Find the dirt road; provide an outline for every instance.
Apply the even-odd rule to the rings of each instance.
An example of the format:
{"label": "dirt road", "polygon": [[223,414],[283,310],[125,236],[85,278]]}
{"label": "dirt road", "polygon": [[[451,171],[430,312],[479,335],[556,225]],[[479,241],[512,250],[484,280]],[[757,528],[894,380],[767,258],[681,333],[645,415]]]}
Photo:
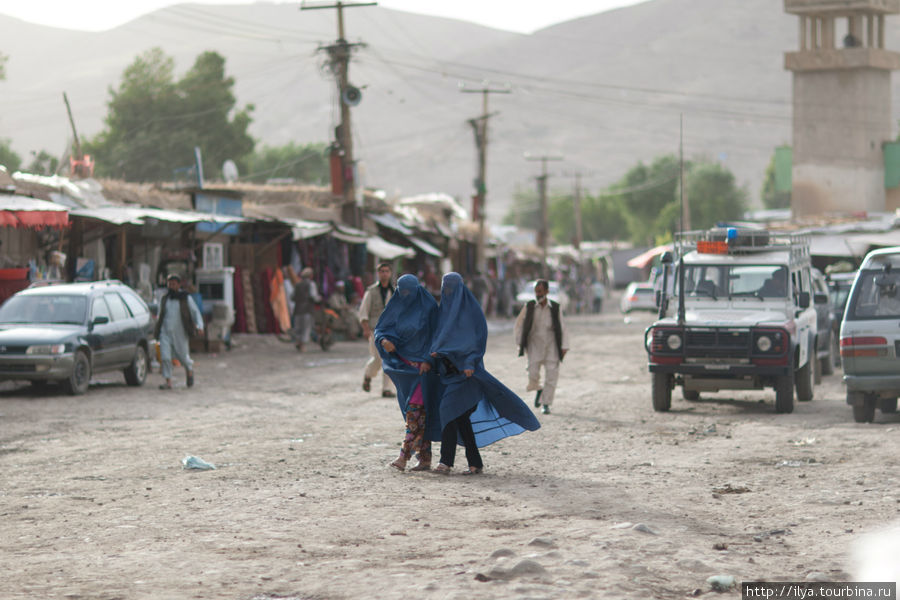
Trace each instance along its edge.
{"label": "dirt road", "polygon": [[[80,399],[0,385],[0,598],[182,599],[519,598],[683,598],[698,589],[707,594],[706,578],[724,573],[741,580],[803,580],[813,572],[838,581],[851,578],[850,548],[861,533],[898,518],[898,421],[879,414],[874,425],[853,424],[838,375],[826,378],[812,403],[798,405],[793,415],[774,415],[774,392],[720,393],[686,403],[676,390],[670,414],[653,413],[642,333],[652,316],[570,317],[573,348],[564,364],[553,415],[541,416],[542,428],[485,448],[485,474],[475,477],[398,472],[386,466],[397,454],[404,427],[396,401],[360,391],[365,344],[339,342],[332,351],[301,354],[270,336],[237,336],[233,352],[197,357],[197,388],[160,392],[158,372],[140,389],[128,388],[120,376],[103,377]],[[525,362],[515,357],[510,323],[492,329],[486,363],[495,375],[524,396]],[[214,471],[183,471],[181,460],[191,454],[217,465]]]}

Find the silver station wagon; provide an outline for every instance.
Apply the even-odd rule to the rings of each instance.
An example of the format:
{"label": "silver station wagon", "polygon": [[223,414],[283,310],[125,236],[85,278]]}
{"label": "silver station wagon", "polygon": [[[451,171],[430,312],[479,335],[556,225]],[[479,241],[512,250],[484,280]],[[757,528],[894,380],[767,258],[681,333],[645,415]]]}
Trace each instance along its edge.
{"label": "silver station wagon", "polygon": [[853,284],[840,329],[840,351],[847,393],[847,403],[852,406],[855,422],[873,422],[876,408],[886,413],[896,412],[900,387],[900,246],[870,252],[865,258]]}

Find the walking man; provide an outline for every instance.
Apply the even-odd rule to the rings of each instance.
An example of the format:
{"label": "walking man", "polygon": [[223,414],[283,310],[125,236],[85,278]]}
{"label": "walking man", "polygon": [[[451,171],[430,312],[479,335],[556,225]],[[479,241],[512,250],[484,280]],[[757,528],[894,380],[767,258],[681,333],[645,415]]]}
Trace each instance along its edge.
{"label": "walking man", "polygon": [[[534,407],[542,406],[542,414],[549,414],[554,395],[559,373],[559,365],[568,351],[568,338],[559,304],[548,299],[549,283],[542,279],[535,283],[535,300],[528,301],[519,313],[515,326],[515,338],[519,346],[519,356],[527,353],[528,363],[527,370],[529,378],[527,391],[536,391]],[[540,385],[540,369],[543,365],[544,371],[544,386]]]}
{"label": "walking man", "polygon": [[194,301],[186,291],[181,290],[181,277],[176,274],[170,274],[167,278],[168,293],[161,300],[155,332],[155,336],[160,345],[161,368],[165,383],[160,385],[160,389],[172,389],[172,361],[173,355],[185,366],[187,387],[192,387],[194,383],[193,362],[189,354],[189,340],[192,335],[199,334],[203,329],[203,317]]}
{"label": "walking man", "polygon": [[375,346],[373,327],[378,321],[388,301],[394,293],[394,289],[391,283],[392,271],[390,263],[386,262],[380,262],[377,268],[378,281],[367,288],[363,297],[358,314],[364,337],[368,340],[370,358],[365,367],[362,389],[367,392],[371,390],[371,380],[381,371],[382,373],[382,397],[394,397],[393,385],[387,374],[382,371],[382,364],[381,358]]}
{"label": "walking man", "polygon": [[308,267],[301,270],[301,278],[294,287],[292,298],[294,303],[292,336],[298,351],[303,352],[306,344],[310,339],[313,322],[314,303],[321,301],[313,278],[315,273],[312,268]]}

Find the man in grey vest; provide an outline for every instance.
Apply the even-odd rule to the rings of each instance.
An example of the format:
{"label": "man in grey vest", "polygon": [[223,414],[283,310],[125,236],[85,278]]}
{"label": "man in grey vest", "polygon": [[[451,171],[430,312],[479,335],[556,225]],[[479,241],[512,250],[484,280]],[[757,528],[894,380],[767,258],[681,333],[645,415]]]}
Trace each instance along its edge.
{"label": "man in grey vest", "polygon": [[364,378],[362,386],[363,390],[368,392],[371,388],[371,381],[380,371],[382,374],[382,397],[394,397],[393,384],[388,376],[382,372],[382,364],[380,356],[375,347],[373,330],[393,293],[394,289],[391,283],[392,271],[390,263],[386,262],[380,262],[377,268],[378,281],[367,288],[362,300],[358,313],[364,336],[368,341],[369,346],[370,358],[365,367]]}
{"label": "man in grey vest", "polygon": [[[536,392],[534,407],[542,406],[542,414],[549,414],[554,397],[559,373],[559,365],[568,351],[568,339],[559,304],[548,299],[549,283],[542,279],[535,283],[535,299],[526,303],[518,316],[515,326],[515,338],[519,347],[519,357],[527,352],[528,362],[527,370],[529,378],[527,390]],[[540,385],[540,369],[542,365],[544,369],[544,386]]]}

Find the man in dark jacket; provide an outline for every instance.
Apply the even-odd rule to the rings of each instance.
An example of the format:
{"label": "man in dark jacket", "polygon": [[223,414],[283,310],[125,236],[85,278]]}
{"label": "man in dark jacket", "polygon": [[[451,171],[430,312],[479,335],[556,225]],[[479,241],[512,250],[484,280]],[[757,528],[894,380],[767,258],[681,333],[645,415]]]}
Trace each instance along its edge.
{"label": "man in dark jacket", "polygon": [[[522,308],[515,325],[515,338],[519,347],[519,356],[527,352],[529,380],[527,390],[536,392],[534,407],[542,406],[542,414],[549,414],[554,395],[559,373],[559,365],[568,350],[568,336],[563,322],[561,308],[557,302],[549,300],[549,283],[545,280],[538,280],[535,285],[535,300],[531,300]],[[543,365],[545,378],[544,385],[540,385],[540,369]]]}

